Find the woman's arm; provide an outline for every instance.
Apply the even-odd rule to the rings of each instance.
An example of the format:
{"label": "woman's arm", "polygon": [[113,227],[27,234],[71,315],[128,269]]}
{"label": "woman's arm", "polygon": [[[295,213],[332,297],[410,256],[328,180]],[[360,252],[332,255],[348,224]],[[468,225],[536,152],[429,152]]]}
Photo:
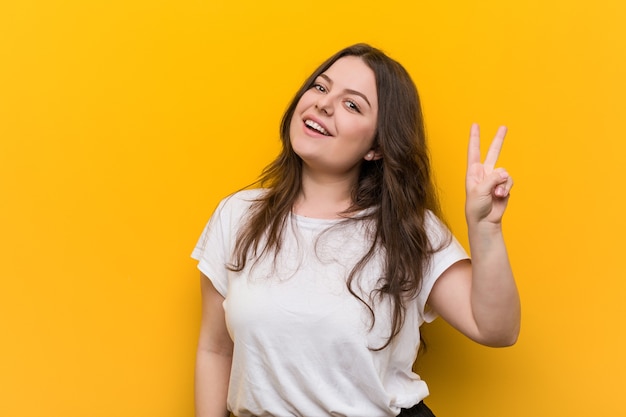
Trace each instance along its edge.
{"label": "woman's arm", "polygon": [[491,346],[508,346],[515,343],[519,334],[521,313],[520,300],[510,264],[503,236],[501,220],[508,202],[513,181],[504,169],[495,167],[506,132],[506,128],[500,128],[490,147],[484,163],[480,163],[480,143],[478,126],[473,124],[470,136],[466,185],[466,216],[472,261],[457,262],[441,275],[432,289],[428,303],[439,315],[460,331],[477,342]]}
{"label": "woman's arm", "polygon": [[196,359],[195,382],[195,395],[196,417],[222,417],[229,416],[226,405],[228,385],[232,360],[233,343],[226,329],[224,311],[222,306],[224,299],[217,291],[209,280],[203,273],[201,277],[202,311],[201,326]]}

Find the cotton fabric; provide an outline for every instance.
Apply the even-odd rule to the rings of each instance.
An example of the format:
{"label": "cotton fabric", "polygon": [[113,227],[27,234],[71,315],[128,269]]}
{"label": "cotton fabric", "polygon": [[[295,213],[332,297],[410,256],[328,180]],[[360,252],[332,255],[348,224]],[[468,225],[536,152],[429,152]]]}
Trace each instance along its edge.
{"label": "cotton fabric", "polygon": [[[232,367],[228,393],[228,407],[237,417],[259,416],[351,416],[370,417],[397,416],[402,408],[411,408],[428,395],[427,385],[412,370],[420,342],[420,324],[434,320],[435,314],[425,306],[432,287],[441,273],[457,261],[467,258],[467,254],[455,238],[451,238],[450,244],[435,254],[425,275],[419,295],[407,305],[406,318],[401,332],[388,347],[379,351],[372,350],[383,345],[390,333],[391,314],[390,303],[384,299],[372,299],[371,294],[383,274],[384,250],[380,249],[355,280],[354,291],[375,309],[375,322],[363,303],[348,292],[346,277],[368,248],[371,241],[371,224],[366,221],[350,221],[314,219],[293,215],[287,220],[282,248],[277,256],[267,256],[250,262],[242,272],[232,272],[225,266],[231,262],[238,229],[246,222],[252,203],[264,190],[257,189],[238,192],[222,201],[206,226],[192,254],[200,269],[211,281],[218,292],[223,296],[227,327],[234,344]],[[436,247],[450,233],[435,216],[429,213],[426,223],[429,237]]]}

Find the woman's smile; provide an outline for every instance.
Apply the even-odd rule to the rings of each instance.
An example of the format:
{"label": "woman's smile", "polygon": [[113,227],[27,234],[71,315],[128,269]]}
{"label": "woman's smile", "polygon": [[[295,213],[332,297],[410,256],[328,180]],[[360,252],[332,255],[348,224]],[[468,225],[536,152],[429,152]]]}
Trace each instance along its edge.
{"label": "woman's smile", "polygon": [[[302,96],[297,105],[291,123],[290,138],[293,149],[307,167],[321,173],[345,175],[347,173],[357,175],[358,169],[366,154],[372,150],[377,125],[378,101],[375,76],[371,68],[360,57],[348,56],[338,60],[316,79],[313,84]],[[319,140],[325,138],[333,139],[327,141]]]}

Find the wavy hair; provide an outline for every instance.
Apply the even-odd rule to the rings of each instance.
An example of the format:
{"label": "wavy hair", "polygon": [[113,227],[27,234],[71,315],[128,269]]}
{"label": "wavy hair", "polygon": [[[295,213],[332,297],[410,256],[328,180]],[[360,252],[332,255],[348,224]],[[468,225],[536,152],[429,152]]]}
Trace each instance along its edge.
{"label": "wavy hair", "polygon": [[249,260],[280,251],[282,233],[302,186],[302,161],[292,148],[290,138],[290,124],[299,100],[313,85],[316,79],[338,60],[346,56],[360,57],[374,72],[378,97],[378,109],[377,128],[373,147],[382,154],[382,159],[362,162],[357,183],[352,191],[352,205],[342,214],[349,221],[374,221],[374,235],[368,251],[353,268],[347,278],[349,292],[368,308],[372,317],[372,328],[376,319],[373,308],[352,287],[358,274],[380,248],[384,248],[384,275],[380,278],[375,292],[378,297],[390,296],[393,311],[390,334],[383,346],[373,349],[380,350],[388,346],[400,331],[404,322],[407,301],[413,299],[419,292],[424,274],[432,254],[437,248],[432,248],[425,227],[425,217],[428,209],[441,218],[441,213],[432,178],[421,106],[417,90],[410,76],[402,66],[379,50],[366,44],[357,44],[341,50],[321,64],[308,78],[298,90],[283,116],[280,128],[282,150],[276,159],[264,169],[257,183],[268,190],[253,203],[250,217],[238,233],[231,270],[242,271]]}

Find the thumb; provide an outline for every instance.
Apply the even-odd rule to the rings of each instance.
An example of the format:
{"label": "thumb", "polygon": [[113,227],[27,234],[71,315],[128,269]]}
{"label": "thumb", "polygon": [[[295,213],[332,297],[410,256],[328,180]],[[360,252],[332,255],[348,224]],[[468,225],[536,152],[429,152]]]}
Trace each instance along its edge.
{"label": "thumb", "polygon": [[499,197],[505,197],[508,192],[508,187],[507,187],[510,177],[506,170],[500,168],[495,170],[489,175],[484,177],[483,181],[477,186],[477,190],[480,195],[495,195]]}

